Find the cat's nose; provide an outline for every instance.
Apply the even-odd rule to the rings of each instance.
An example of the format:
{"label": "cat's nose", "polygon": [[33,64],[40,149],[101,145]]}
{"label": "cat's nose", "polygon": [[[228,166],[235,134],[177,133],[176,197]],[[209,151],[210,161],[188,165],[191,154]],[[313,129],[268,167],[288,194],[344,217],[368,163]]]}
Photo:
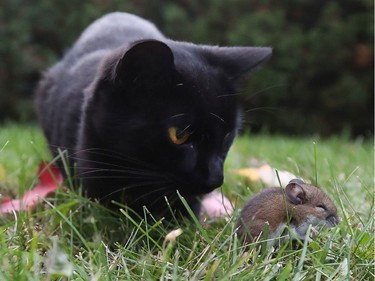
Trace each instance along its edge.
{"label": "cat's nose", "polygon": [[208,167],[208,171],[206,179],[206,184],[210,189],[214,189],[221,186],[223,183],[224,178],[223,173],[223,165],[222,161],[217,159],[213,159],[209,164]]}
{"label": "cat's nose", "polygon": [[220,175],[218,175],[210,177],[207,179],[206,184],[208,187],[208,188],[213,190],[214,189],[221,186],[223,184],[223,180],[224,178],[222,174]]}

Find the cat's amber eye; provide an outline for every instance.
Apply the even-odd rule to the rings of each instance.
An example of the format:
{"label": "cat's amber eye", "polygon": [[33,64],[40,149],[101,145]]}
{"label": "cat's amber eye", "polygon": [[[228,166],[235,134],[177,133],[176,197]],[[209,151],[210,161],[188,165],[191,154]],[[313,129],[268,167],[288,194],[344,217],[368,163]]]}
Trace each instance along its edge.
{"label": "cat's amber eye", "polygon": [[169,137],[171,141],[175,144],[180,145],[185,143],[188,141],[189,137],[191,134],[189,131],[185,130],[181,130],[176,127],[170,127],[168,130]]}

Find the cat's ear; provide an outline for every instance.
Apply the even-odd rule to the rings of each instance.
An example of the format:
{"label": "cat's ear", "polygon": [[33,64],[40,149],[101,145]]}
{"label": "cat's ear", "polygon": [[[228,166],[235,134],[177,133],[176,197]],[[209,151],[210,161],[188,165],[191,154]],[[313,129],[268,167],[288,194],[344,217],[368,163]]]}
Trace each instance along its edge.
{"label": "cat's ear", "polygon": [[242,76],[259,65],[266,60],[271,57],[272,53],[272,48],[268,47],[212,47],[208,49],[207,48],[206,59],[212,66],[217,67],[224,71],[230,79],[235,80],[239,79]]}
{"label": "cat's ear", "polygon": [[117,84],[125,84],[129,85],[129,83],[133,84],[139,82],[145,84],[145,80],[152,85],[152,82],[165,81],[165,77],[168,76],[172,69],[174,69],[174,57],[170,48],[163,42],[155,40],[145,40],[143,41],[139,41],[133,44],[125,53],[120,60],[118,60],[115,70],[114,77],[114,82]]}

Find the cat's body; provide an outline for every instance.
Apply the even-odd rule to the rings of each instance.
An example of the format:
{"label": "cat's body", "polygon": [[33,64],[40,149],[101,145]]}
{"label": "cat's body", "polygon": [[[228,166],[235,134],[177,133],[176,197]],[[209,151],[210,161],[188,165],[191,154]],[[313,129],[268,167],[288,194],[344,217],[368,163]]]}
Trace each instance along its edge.
{"label": "cat's body", "polygon": [[164,215],[168,210],[164,202],[167,197],[172,210],[184,211],[176,193],[176,189],[185,197],[195,212],[199,209],[198,196],[208,193],[222,184],[224,159],[236,133],[239,120],[235,98],[237,79],[271,55],[271,49],[243,47],[219,48],[169,40],[151,23],[136,16],[124,13],[112,13],[101,18],[87,28],[64,58],[46,73],[40,83],[36,95],[36,103],[44,131],[53,154],[57,155],[58,149],[67,149],[71,164],[77,162],[78,174],[87,196],[105,201],[114,200],[119,201],[140,212],[145,205],[154,215]]}

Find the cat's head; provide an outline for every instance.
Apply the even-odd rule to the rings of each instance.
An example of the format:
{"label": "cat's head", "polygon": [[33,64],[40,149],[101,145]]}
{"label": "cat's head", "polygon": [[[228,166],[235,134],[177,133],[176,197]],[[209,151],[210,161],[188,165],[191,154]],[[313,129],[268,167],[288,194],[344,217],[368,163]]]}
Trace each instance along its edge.
{"label": "cat's head", "polygon": [[84,126],[86,137],[86,146],[105,148],[109,151],[115,151],[129,159],[134,159],[134,166],[143,168],[159,175],[159,182],[165,181],[165,186],[174,190],[178,189],[185,196],[204,194],[220,186],[223,181],[223,163],[239,126],[239,114],[236,103],[237,85],[240,78],[271,55],[271,48],[235,47],[212,47],[169,41],[165,43],[153,39],[134,43],[116,50],[104,60],[91,87],[84,107],[85,115]]}

